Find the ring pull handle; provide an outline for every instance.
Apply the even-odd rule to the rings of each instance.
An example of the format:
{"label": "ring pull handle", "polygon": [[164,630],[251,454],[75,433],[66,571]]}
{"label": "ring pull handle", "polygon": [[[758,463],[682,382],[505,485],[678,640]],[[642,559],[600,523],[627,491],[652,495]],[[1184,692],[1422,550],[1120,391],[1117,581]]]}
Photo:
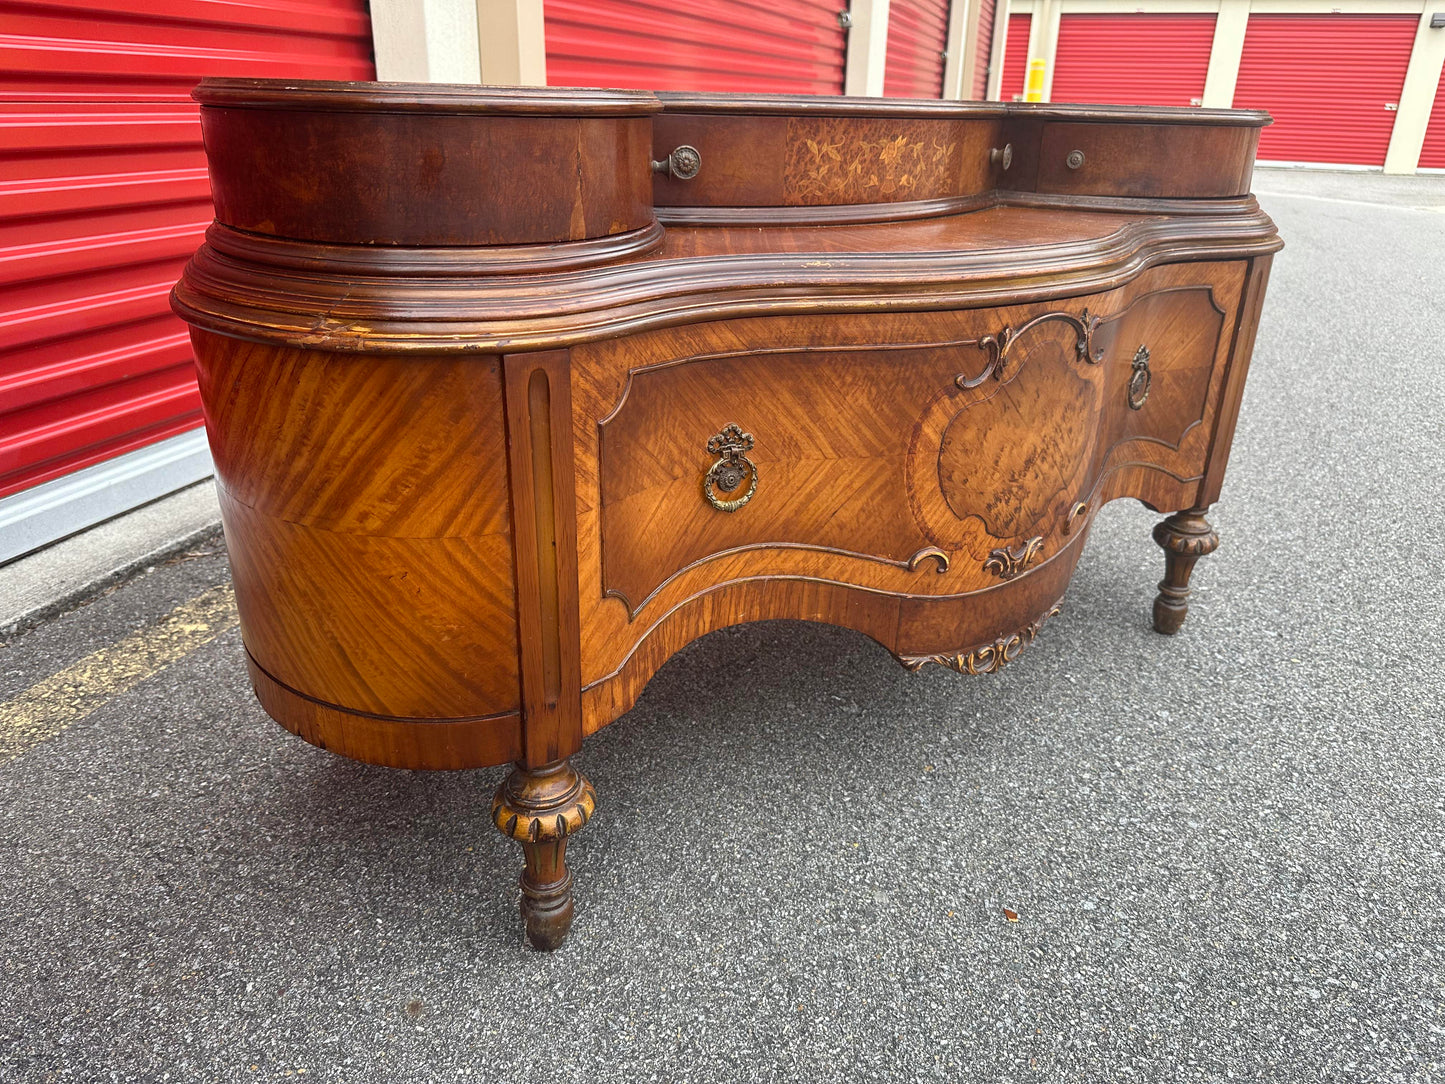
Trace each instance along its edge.
{"label": "ring pull handle", "polygon": [[699,151],[693,146],[684,144],[679,146],[670,153],[665,160],[650,162],[653,172],[669,175],[680,180],[689,180],[696,176],[700,170],[701,160]]}
{"label": "ring pull handle", "polygon": [[1149,365],[1150,353],[1146,345],[1140,345],[1132,361],[1132,373],[1128,388],[1128,404],[1131,410],[1140,410],[1148,398],[1152,381],[1152,376]]}
{"label": "ring pull handle", "polygon": [[[718,457],[707,472],[703,484],[703,496],[714,509],[729,513],[738,510],[751,500],[758,487],[758,468],[745,454],[754,447],[754,437],[735,424],[729,424],[707,441],[707,453]],[[719,497],[718,490],[725,494],[736,492],[746,479],[748,483],[747,491],[735,499]]]}

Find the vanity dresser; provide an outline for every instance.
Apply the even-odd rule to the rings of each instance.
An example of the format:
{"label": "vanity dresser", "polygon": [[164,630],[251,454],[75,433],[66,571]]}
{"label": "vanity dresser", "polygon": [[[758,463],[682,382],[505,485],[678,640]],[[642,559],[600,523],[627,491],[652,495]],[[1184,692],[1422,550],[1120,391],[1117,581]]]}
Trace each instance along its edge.
{"label": "vanity dresser", "polygon": [[912,670],[935,664],[972,675],[1012,665],[1057,611],[1098,509],[1120,496],[1155,508],[1165,568],[1152,619],[1167,634],[1184,621],[1193,565],[1219,542],[1204,513],[1220,493],[1277,233],[1248,192],[1262,112],[378,84],[212,80],[198,88],[217,219],[172,297],[192,334],[251,680],[265,711],[308,742],[369,763],[431,770],[513,764],[493,803],[493,823],[523,848],[522,909],[532,944],[553,949],[566,936],[574,905],[565,849],[594,814],[595,792],[569,761],[589,735],[626,712],[663,661],[698,636],[740,622],[786,617],[862,631]]}

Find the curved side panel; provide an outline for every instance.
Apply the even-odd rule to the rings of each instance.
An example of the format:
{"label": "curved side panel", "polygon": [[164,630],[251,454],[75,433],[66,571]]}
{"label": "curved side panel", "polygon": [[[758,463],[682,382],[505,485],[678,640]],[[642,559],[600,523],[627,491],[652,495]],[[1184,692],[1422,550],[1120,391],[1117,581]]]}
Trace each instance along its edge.
{"label": "curved side panel", "polygon": [[249,650],[272,675],[305,694],[356,711],[406,717],[453,717],[489,714],[518,707],[517,635],[510,584],[511,548],[490,538],[396,538],[341,533],[289,523],[237,502],[224,484],[220,486],[221,508],[244,638]]}
{"label": "curved side panel", "polygon": [[[338,736],[345,713],[401,719],[464,719],[515,713],[519,706],[518,652],[500,367],[496,357],[417,360],[268,347],[196,332],[193,337],[245,643],[260,669],[302,698],[294,703],[272,692],[262,700],[291,730],[322,734],[331,749],[349,744]],[[329,706],[330,729],[317,729],[309,701]]]}

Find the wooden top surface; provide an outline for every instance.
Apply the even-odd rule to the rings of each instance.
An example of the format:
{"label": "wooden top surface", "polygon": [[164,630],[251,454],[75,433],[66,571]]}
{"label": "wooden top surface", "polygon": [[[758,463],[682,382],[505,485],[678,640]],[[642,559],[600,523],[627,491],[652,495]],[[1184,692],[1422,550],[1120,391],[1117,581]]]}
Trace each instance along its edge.
{"label": "wooden top surface", "polygon": [[207,78],[193,91],[193,98],[204,105],[327,111],[455,112],[461,114],[584,116],[646,115],[659,112],[745,116],[817,116],[971,118],[1028,117],[1055,120],[1095,120],[1128,123],[1196,124],[1260,128],[1272,122],[1268,112],[1252,110],[976,101],[734,93],[666,92],[610,88],[523,87],[401,82],[341,82],[306,80]]}
{"label": "wooden top surface", "polygon": [[1003,252],[1013,254],[1025,249],[1098,241],[1129,225],[1162,219],[1158,216],[1078,210],[1063,212],[1050,208],[995,205],[961,214],[913,220],[834,225],[776,225],[765,229],[669,227],[660,250],[646,258],[657,260],[751,254],[861,255],[884,253],[903,255],[931,253],[966,261]]}

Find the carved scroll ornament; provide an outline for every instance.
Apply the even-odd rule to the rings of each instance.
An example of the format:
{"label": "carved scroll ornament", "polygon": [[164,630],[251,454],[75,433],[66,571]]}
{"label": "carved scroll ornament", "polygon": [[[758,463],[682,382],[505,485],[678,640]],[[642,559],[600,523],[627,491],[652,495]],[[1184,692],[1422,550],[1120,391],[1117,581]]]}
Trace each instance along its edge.
{"label": "carved scroll ornament", "polygon": [[1063,312],[1045,313],[1028,321],[1017,329],[1006,327],[997,335],[987,335],[978,340],[977,346],[990,355],[984,369],[973,378],[960,373],[954,381],[958,387],[965,390],[977,387],[991,377],[1001,381],[1004,377],[1013,347],[1026,333],[1048,321],[1062,321],[1071,326],[1076,333],[1076,353],[1080,359],[1092,364],[1102,362],[1103,352],[1094,348],[1092,338],[1101,321],[1100,317],[1090,314],[1086,308],[1079,317]]}
{"label": "carved scroll ornament", "polygon": [[929,664],[938,664],[961,673],[973,674],[996,673],[1019,656],[1021,652],[1034,641],[1042,625],[1049,619],[1060,614],[1060,605],[1056,604],[1041,617],[1014,634],[954,655],[940,654],[917,656],[897,656],[901,664],[910,671],[917,671]]}
{"label": "carved scroll ornament", "polygon": [[1011,579],[1026,570],[1028,566],[1036,561],[1042,553],[1044,540],[1041,535],[1029,539],[1017,548],[1000,548],[992,550],[983,564],[983,569],[1005,580]]}

